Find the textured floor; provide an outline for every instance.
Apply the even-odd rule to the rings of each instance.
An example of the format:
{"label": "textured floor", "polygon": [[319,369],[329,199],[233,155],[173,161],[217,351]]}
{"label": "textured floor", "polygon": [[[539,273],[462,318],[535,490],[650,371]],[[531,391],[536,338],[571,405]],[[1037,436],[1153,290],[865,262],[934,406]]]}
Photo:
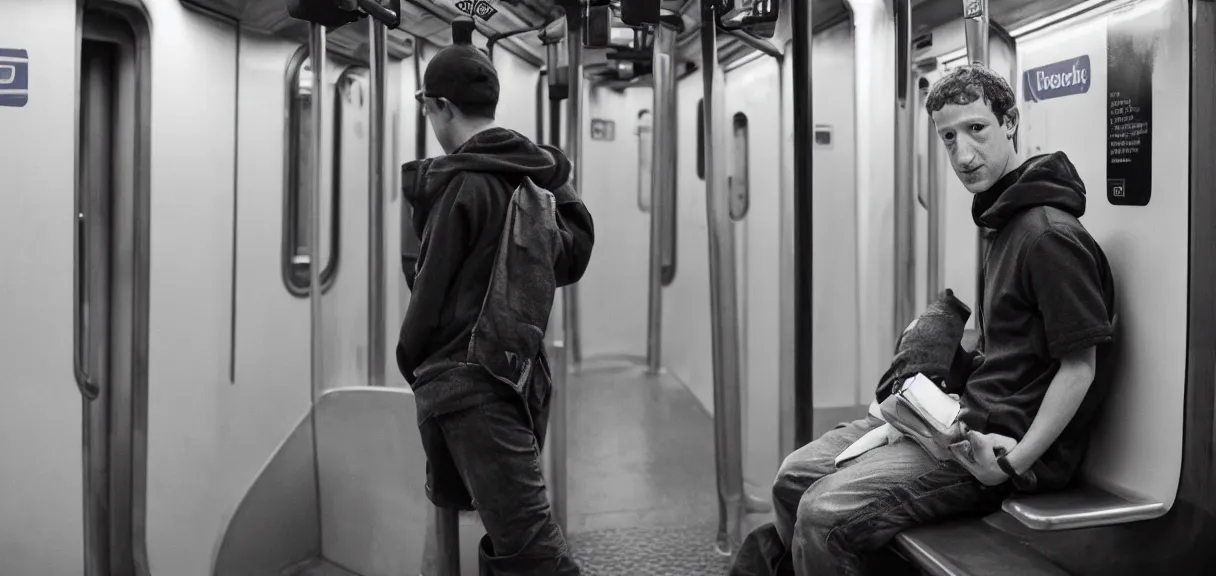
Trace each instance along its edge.
{"label": "textured floor", "polygon": [[688,389],[669,375],[648,376],[642,367],[626,363],[588,361],[581,372],[569,379],[568,520],[569,542],[576,559],[587,575],[668,575],[709,576],[727,573],[728,559],[714,551],[717,508],[712,420]]}
{"label": "textured floor", "polygon": [[[569,437],[568,458],[568,537],[573,553],[587,575],[654,576],[714,576],[727,574],[730,559],[715,552],[717,506],[712,419],[686,387],[670,375],[647,376],[643,367],[630,362],[589,360],[568,382]],[[864,416],[865,406],[815,411],[815,436],[842,422]],[[771,513],[748,518],[752,526],[771,520]]]}
{"label": "textured floor", "polygon": [[572,534],[568,539],[576,560],[585,576],[631,576],[635,575],[676,576],[702,576],[726,574],[729,567],[729,558],[718,554],[711,545],[717,528],[712,525],[700,527],[677,527],[610,529]]}
{"label": "textured floor", "polygon": [[717,508],[712,421],[688,389],[669,375],[647,376],[641,366],[597,366],[590,362],[580,374],[571,375],[568,385],[569,440],[568,451],[568,530],[571,534],[605,529],[668,526],[699,526],[715,523]]}

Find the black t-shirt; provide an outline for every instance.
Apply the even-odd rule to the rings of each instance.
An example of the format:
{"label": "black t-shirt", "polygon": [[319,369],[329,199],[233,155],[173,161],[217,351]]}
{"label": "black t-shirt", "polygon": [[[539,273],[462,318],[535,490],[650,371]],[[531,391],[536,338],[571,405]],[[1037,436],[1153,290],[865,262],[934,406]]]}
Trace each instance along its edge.
{"label": "black t-shirt", "polygon": [[1115,294],[1112,272],[1103,251],[1078,220],[1085,211],[1085,188],[1071,163],[1062,152],[1030,158],[1021,167],[1002,178],[991,190],[975,195],[972,214],[978,226],[988,229],[988,249],[984,260],[983,289],[979,314],[984,360],[969,377],[962,399],[964,409],[960,417],[969,428],[1021,439],[1029,429],[1064,356],[1097,345],[1095,377],[1080,407],[1062,434],[1033,467],[1041,490],[1057,489],[1069,483],[1086,452],[1091,425],[1110,388],[1110,348],[1114,335]]}

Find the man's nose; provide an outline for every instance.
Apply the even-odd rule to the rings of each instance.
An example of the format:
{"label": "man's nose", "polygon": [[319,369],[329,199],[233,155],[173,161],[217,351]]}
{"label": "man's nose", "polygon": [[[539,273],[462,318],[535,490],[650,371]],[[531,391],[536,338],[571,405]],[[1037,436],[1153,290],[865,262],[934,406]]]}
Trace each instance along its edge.
{"label": "man's nose", "polygon": [[956,164],[960,169],[967,170],[974,169],[977,158],[974,148],[971,144],[960,139],[955,149],[955,158]]}

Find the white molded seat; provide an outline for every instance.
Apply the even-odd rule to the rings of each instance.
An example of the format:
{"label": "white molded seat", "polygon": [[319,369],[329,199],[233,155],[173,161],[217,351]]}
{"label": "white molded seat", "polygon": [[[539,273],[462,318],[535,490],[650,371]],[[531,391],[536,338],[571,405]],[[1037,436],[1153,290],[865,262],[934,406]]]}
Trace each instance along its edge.
{"label": "white molded seat", "polygon": [[429,504],[425,494],[425,455],[419,438],[413,393],[409,389],[356,387],[328,390],[314,405],[317,444],[314,457],[312,426],[314,421],[307,412],[294,430],[272,456],[243,499],[228,525],[216,557],[214,575],[268,575],[326,573],[338,566],[358,576],[394,576],[417,573],[421,565]]}
{"label": "white molded seat", "polygon": [[[1153,519],[1164,515],[1169,509],[1163,503],[1139,496],[1121,496],[1084,480],[1095,477],[1093,473],[1083,467],[1081,483],[1073,488],[1058,492],[1030,495],[1014,495],[1003,503],[1002,509],[1028,527],[1033,529],[1046,531],[1075,529],[1109,525]],[[1112,353],[1115,359],[1115,386],[1128,386],[1134,384],[1119,376],[1121,351],[1119,344],[1122,340],[1119,333],[1119,314],[1115,313],[1112,324],[1116,332],[1116,344]],[[1091,446],[1103,442],[1104,438],[1098,436],[1091,439]]]}
{"label": "white molded seat", "polygon": [[1163,503],[1135,498],[1124,498],[1092,485],[1084,485],[1065,491],[1029,496],[1013,496],[1003,503],[1002,509],[1028,527],[1038,530],[1064,530],[1108,525],[1154,519],[1163,515],[1167,510]]}

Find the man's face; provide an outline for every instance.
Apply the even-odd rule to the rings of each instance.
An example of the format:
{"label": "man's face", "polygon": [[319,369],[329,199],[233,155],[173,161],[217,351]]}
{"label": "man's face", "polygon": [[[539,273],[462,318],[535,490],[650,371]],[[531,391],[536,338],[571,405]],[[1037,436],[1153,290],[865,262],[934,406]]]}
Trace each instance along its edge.
{"label": "man's face", "polygon": [[941,110],[931,113],[937,132],[947,149],[952,167],[969,192],[976,193],[987,191],[1003,176],[1014,152],[1012,141],[1009,136],[1016,124],[1016,111],[1011,111],[1006,125],[1002,125],[984,99],[980,98],[970,104],[964,105],[948,103]]}

